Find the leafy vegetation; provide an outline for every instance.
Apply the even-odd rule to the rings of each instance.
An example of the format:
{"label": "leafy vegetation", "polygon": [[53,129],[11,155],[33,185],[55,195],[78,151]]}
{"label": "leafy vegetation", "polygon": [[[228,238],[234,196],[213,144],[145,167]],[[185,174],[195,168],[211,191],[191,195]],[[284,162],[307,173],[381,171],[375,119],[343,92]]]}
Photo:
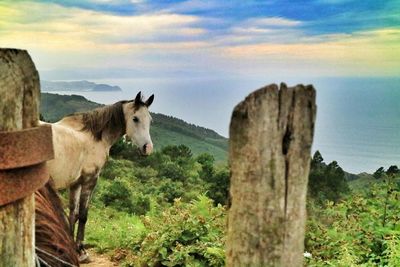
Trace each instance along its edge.
{"label": "leafy vegetation", "polygon": [[224,266],[224,234],[226,209],[219,203],[226,204],[229,175],[227,166],[215,167],[213,157],[205,153],[195,158],[189,148],[183,145],[177,146],[167,146],[147,157],[140,157],[129,143],[125,143],[121,140],[111,151],[114,158],[110,158],[102,173],[95,192],[88,225],[87,240],[101,251],[111,251],[114,256],[128,266]]}
{"label": "leafy vegetation", "polygon": [[399,220],[399,209],[398,205],[400,186],[400,178],[382,183],[377,183],[373,185],[367,190],[349,195],[337,204],[331,201],[327,201],[322,209],[313,203],[309,203],[309,216],[306,234],[306,250],[311,252],[313,256],[308,262],[308,266],[400,266],[400,245],[399,241],[400,227],[398,224]]}
{"label": "leafy vegetation", "polygon": [[[357,179],[350,182],[355,185],[346,186],[347,181],[342,179],[342,171],[334,164],[327,165],[323,163],[322,156],[317,152],[313,158],[310,178],[308,208],[308,216],[305,245],[306,250],[313,256],[305,261],[307,266],[400,266],[400,245],[399,241],[400,227],[398,223],[400,217],[398,203],[400,196],[400,180],[398,167],[392,166],[385,172],[383,167],[377,170],[381,181],[377,181],[370,175],[363,174]],[[325,177],[332,175],[332,165],[334,166],[334,175],[329,177],[332,181],[331,187],[326,187]],[[317,195],[311,191],[318,188],[317,184],[322,185],[321,190]]]}
{"label": "leafy vegetation", "polygon": [[[113,156],[105,167],[94,197],[94,206],[89,217],[88,232],[88,241],[100,251],[110,253],[113,258],[125,266],[223,266],[225,261],[224,248],[225,225],[227,212],[225,206],[228,202],[229,170],[227,166],[216,166],[213,156],[205,153],[194,157],[189,148],[183,145],[166,147],[150,156],[145,158],[138,156],[129,144],[120,141],[112,150]],[[308,215],[305,248],[305,266],[400,266],[399,213],[400,183],[399,170],[394,166],[380,170],[380,179],[364,174],[348,182],[347,175],[336,162],[325,164],[321,154],[317,152],[312,159],[307,205]]]}

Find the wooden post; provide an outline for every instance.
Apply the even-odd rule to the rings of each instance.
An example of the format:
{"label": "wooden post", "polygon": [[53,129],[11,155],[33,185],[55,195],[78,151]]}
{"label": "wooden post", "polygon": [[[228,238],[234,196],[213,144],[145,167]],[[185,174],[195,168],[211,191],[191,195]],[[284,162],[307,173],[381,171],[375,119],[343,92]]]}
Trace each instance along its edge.
{"label": "wooden post", "polygon": [[230,191],[232,203],[229,213],[227,244],[227,266],[275,267],[284,266],[291,267],[302,266],[303,256],[306,213],[305,207],[306,201],[306,194],[316,111],[315,98],[315,91],[313,87],[299,85],[293,88],[287,88],[286,84],[281,84],[280,90],[275,84],[260,89],[252,93],[242,102],[235,107],[232,116],[230,128],[230,150],[231,184]]}
{"label": "wooden post", "polygon": [[[19,130],[34,127],[38,125],[39,114],[38,110],[39,106],[40,90],[39,77],[33,62],[27,52],[23,50],[9,49],[0,49],[0,131],[6,131]],[[35,266],[34,259],[34,195],[30,196],[12,203],[0,207],[0,266],[9,267],[30,267]]]}

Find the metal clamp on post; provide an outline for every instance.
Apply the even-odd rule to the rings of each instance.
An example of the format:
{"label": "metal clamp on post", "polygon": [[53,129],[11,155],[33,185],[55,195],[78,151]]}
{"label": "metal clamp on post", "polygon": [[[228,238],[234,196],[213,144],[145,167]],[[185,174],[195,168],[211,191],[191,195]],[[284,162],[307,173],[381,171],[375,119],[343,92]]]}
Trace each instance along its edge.
{"label": "metal clamp on post", "polygon": [[28,196],[43,186],[49,180],[49,175],[47,171],[45,162],[54,158],[51,125],[41,125],[41,126],[18,131],[0,132],[0,206],[10,203]]}

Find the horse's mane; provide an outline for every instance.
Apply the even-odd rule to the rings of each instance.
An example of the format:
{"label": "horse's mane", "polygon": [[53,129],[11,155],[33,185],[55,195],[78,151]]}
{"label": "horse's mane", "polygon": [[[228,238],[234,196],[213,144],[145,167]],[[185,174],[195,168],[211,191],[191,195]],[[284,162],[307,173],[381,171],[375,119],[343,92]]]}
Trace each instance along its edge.
{"label": "horse's mane", "polygon": [[53,267],[70,266],[79,266],[77,248],[69,229],[69,225],[66,219],[61,201],[54,188],[50,180],[46,185],[39,190],[35,192],[35,241],[36,253],[39,259],[44,265]]}
{"label": "horse's mane", "polygon": [[82,117],[83,126],[82,130],[91,132],[95,139],[99,141],[102,137],[103,131],[112,134],[121,135],[125,133],[126,124],[123,109],[123,104],[130,101],[119,101],[119,102],[92,110],[84,113],[79,113]]}

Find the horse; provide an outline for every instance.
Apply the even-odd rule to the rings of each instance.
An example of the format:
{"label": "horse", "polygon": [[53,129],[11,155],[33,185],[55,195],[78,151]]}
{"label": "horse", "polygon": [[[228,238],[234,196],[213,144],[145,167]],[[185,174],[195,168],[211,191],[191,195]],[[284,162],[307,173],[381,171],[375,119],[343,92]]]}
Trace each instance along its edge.
{"label": "horse", "polygon": [[76,245],[70,231],[67,218],[64,212],[62,203],[56,191],[51,178],[47,184],[42,188],[35,192],[35,243],[36,267],[45,266],[57,267],[70,266],[79,266],[79,256]]}
{"label": "horse", "polygon": [[79,221],[76,237],[76,242],[80,256],[80,262],[90,261],[88,255],[85,251],[83,244],[90,200],[101,170],[106,163],[111,146],[125,134],[137,146],[142,155],[150,155],[153,149],[153,144],[149,132],[152,119],[148,109],[154,100],[153,94],[144,102],[140,91],[132,101],[120,101],[114,104],[100,107],[91,111],[73,114],[65,117],[56,123],[52,123],[53,143],[55,155],[54,159],[47,162],[48,170],[57,190],[69,188],[69,217],[70,233],[74,236],[76,222]]}

